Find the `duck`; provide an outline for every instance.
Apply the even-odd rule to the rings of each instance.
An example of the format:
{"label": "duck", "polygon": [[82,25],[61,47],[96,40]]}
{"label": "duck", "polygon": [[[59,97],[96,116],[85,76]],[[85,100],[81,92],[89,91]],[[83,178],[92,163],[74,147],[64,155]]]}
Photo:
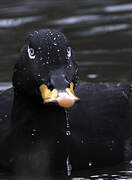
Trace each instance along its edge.
{"label": "duck", "polygon": [[74,91],[78,81],[78,68],[74,59],[74,53],[67,38],[60,32],[56,30],[45,29],[41,29],[30,34],[27,39],[24,46],[21,50],[19,57],[14,67],[12,81],[13,87],[1,92],[0,95],[0,114],[1,118],[0,127],[0,167],[9,170],[14,171],[14,173],[26,173],[43,175],[52,172],[57,172],[66,169],[67,149],[67,142],[66,138],[67,124],[66,120],[65,109],[72,107],[80,100],[75,94]]}
{"label": "duck", "polygon": [[66,173],[69,175],[74,172],[84,169],[88,169],[108,166],[122,162],[125,158],[125,154],[126,142],[131,135],[131,91],[132,89],[131,84],[115,83],[98,83],[84,82],[79,80],[78,71],[78,67],[75,60],[75,54],[71,47],[70,42],[62,32],[56,30],[46,29],[41,29],[30,34],[29,35],[14,67],[12,81],[13,87],[0,92],[0,167],[5,170],[12,171],[16,173],[29,173],[32,175],[43,175],[53,173]]}

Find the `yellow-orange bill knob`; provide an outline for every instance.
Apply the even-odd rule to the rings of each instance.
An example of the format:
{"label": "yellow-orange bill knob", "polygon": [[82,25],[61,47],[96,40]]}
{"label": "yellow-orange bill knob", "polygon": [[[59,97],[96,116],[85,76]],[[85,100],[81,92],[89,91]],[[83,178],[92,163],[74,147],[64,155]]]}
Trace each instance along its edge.
{"label": "yellow-orange bill knob", "polygon": [[58,99],[58,103],[61,107],[68,108],[72,107],[75,103],[74,99],[73,99],[66,97],[62,97]]}

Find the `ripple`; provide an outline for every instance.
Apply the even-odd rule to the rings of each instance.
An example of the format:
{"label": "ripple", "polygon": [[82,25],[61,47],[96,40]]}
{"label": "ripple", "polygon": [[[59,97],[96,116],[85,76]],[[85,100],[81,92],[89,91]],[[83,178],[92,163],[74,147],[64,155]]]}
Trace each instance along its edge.
{"label": "ripple", "polygon": [[38,21],[40,19],[40,15],[39,17],[28,17],[18,18],[4,19],[0,19],[0,27],[3,28],[7,28],[19,26],[23,24],[29,23],[34,21]]}
{"label": "ripple", "polygon": [[3,90],[5,90],[12,87],[12,83],[10,81],[9,83],[3,82],[4,83],[0,83],[0,91]]}
{"label": "ripple", "polygon": [[98,74],[87,74],[87,77],[90,79],[94,79],[98,77]]}
{"label": "ripple", "polygon": [[115,66],[119,66],[124,63],[119,62],[115,62],[107,61],[108,62],[104,61],[82,61],[77,63],[79,64],[77,65],[82,66],[86,66],[84,67],[89,66],[95,66],[99,65],[103,66],[107,66],[111,65]]}
{"label": "ripple", "polygon": [[[126,26],[126,24],[124,23],[124,24],[120,24],[118,25],[118,22],[122,23],[121,22],[123,23],[123,22],[126,22],[126,20],[131,20],[132,19],[132,13],[125,13],[125,14],[116,15],[114,14],[114,15],[111,14],[106,16],[106,15],[97,14],[95,15],[95,14],[91,14],[91,15],[83,15],[83,16],[71,16],[71,17],[63,18],[63,19],[56,19],[57,20],[51,21],[49,22],[49,25],[55,24],[54,25],[68,25],[69,24],[69,25],[72,25],[72,24],[79,24],[79,23],[82,23],[82,22],[85,23],[84,25],[86,25],[86,22],[87,24],[95,24],[97,26],[98,24],[101,24],[101,23],[110,23],[111,22],[111,23],[116,23],[116,26],[119,26],[118,28],[120,28],[121,29],[124,28],[124,25]],[[113,29],[116,27],[113,27],[113,26],[115,26],[115,25],[110,25],[110,27],[107,28],[111,28],[111,26],[112,26]],[[102,26],[105,27],[105,26]],[[120,27],[120,26],[122,26]],[[117,29],[117,27],[116,28]],[[107,26],[106,26],[107,27]]]}
{"label": "ripple", "polygon": [[120,49],[100,49],[90,50],[78,51],[77,54],[80,55],[92,55],[95,54],[93,55],[100,54],[113,54],[124,53],[128,52],[126,53],[131,52],[132,52],[132,48],[122,48]]}
{"label": "ripple", "polygon": [[115,5],[106,7],[103,9],[107,12],[117,12],[128,11],[132,10],[132,3],[127,4]]}
{"label": "ripple", "polygon": [[127,24],[117,24],[115,25],[109,25],[97,26],[93,28],[89,29],[91,30],[80,32],[74,33],[74,35],[79,35],[83,36],[94,35],[103,34],[109,32],[113,32],[117,31],[126,30],[131,26]]}
{"label": "ripple", "polygon": [[[78,178],[80,177],[75,178],[77,177],[71,179],[74,180],[84,180],[86,179],[82,177]],[[88,179],[87,178],[87,180],[88,180]]]}
{"label": "ripple", "polygon": [[91,21],[95,21],[96,19],[96,21],[100,19],[101,17],[98,15],[86,15],[82,16],[74,16],[70,17],[57,20],[49,22],[52,24],[56,24],[60,25],[65,24],[71,24],[83,22]]}
{"label": "ripple", "polygon": [[91,29],[89,33],[92,34],[103,33],[107,32],[118,31],[126,29],[130,26],[126,24],[119,24],[117,25],[111,25],[99,26]]}

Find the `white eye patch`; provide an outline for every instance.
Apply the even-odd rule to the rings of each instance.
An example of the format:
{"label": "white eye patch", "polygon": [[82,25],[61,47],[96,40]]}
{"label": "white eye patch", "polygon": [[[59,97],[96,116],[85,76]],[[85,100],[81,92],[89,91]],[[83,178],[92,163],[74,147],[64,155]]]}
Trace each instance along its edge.
{"label": "white eye patch", "polygon": [[67,50],[67,57],[70,58],[72,54],[71,47],[68,47]]}
{"label": "white eye patch", "polygon": [[28,50],[27,50],[29,58],[31,59],[35,59],[35,52],[33,48],[30,48],[28,45]]}

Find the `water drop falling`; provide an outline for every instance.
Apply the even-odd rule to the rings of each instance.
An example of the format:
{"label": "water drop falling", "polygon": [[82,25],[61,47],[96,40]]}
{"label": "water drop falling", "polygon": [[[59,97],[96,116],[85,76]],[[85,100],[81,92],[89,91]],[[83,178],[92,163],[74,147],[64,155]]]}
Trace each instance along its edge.
{"label": "water drop falling", "polygon": [[69,119],[69,115],[68,110],[65,109],[65,113],[66,121],[66,134],[67,136],[71,136],[70,125]]}
{"label": "water drop falling", "polygon": [[70,176],[71,175],[72,167],[71,163],[70,162],[69,156],[68,156],[66,161],[67,169],[67,175]]}

